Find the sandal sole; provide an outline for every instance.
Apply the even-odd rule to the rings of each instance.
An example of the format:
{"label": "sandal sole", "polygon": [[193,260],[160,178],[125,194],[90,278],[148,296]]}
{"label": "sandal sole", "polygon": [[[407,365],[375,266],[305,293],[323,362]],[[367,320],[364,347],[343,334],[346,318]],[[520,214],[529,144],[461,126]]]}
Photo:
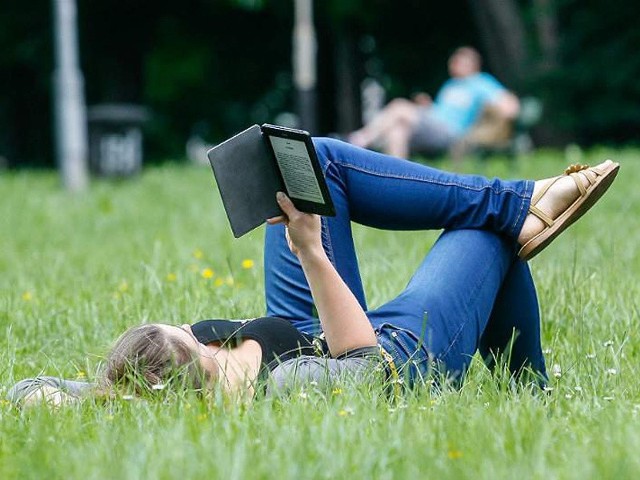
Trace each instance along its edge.
{"label": "sandal sole", "polygon": [[519,251],[518,256],[524,261],[528,261],[534,257],[539,253],[560,234],[580,218],[599,200],[612,184],[618,174],[619,168],[619,164],[613,163],[609,169],[592,185],[585,195],[578,197],[575,202],[556,219],[553,226],[545,228],[538,234],[528,241]]}

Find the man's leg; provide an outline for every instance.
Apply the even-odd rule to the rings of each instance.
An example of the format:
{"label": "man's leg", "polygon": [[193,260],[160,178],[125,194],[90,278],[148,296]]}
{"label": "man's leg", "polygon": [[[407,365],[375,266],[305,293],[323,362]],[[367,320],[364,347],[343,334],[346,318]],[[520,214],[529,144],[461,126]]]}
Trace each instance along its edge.
{"label": "man's leg", "polygon": [[399,98],[393,100],[374,117],[371,122],[360,129],[352,133],[349,138],[350,143],[359,147],[369,147],[379,142],[385,147],[385,151],[390,154],[396,155],[402,158],[406,158],[406,151],[398,151],[394,150],[392,144],[398,140],[397,136],[400,131],[407,131],[406,144],[413,128],[419,121],[421,107],[406,99]]}
{"label": "man's leg", "polygon": [[422,114],[418,122],[412,131],[408,141],[408,148],[410,152],[427,154],[429,155],[446,153],[454,142],[457,140],[457,136],[443,123],[427,114]]}
{"label": "man's leg", "polygon": [[409,157],[409,142],[414,130],[414,123],[400,123],[387,130],[385,142],[383,144],[383,150],[386,154],[405,159]]}

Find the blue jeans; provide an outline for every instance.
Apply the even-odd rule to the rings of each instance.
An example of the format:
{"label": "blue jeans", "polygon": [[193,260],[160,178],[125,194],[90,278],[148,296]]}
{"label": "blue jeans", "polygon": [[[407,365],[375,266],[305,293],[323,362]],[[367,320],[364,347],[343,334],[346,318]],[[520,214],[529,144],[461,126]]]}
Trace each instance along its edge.
{"label": "blue jeans", "polygon": [[[516,240],[527,213],[533,188],[533,181],[510,181],[450,173],[355,147],[332,139],[314,139],[315,145],[336,210],[336,217],[322,217],[322,241],[328,257],[366,312],[382,345],[394,358],[397,365],[406,365],[410,381],[425,376],[435,366],[451,377],[461,377],[478,349],[485,358],[507,351],[510,371],[517,373],[526,366],[545,377],[546,373],[540,342],[540,322],[536,292],[527,264],[517,259]],[[351,221],[371,227],[390,230],[414,230],[445,229],[422,262],[404,290],[398,297],[373,310],[368,310],[358,266],[351,228]],[[264,253],[267,314],[288,319],[301,331],[317,335],[320,329],[309,287],[298,261],[287,246],[282,225],[267,226]]]}

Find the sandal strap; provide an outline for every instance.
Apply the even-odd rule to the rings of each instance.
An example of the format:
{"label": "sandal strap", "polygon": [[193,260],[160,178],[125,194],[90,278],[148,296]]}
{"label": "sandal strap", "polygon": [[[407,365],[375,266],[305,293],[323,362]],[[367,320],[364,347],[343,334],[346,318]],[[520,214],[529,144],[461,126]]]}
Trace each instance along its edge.
{"label": "sandal strap", "polygon": [[587,170],[586,169],[583,173],[589,180],[591,185],[592,184],[596,183],[598,177],[602,176],[605,173],[600,170],[594,169],[596,168],[592,168]]}
{"label": "sandal strap", "polygon": [[559,176],[552,179],[548,182],[543,187],[537,194],[532,197],[529,208],[530,213],[537,217],[549,227],[550,227],[554,224],[554,220],[537,206],[537,204],[540,200],[547,192],[562,176]]}
{"label": "sandal strap", "polygon": [[536,206],[534,205],[530,205],[529,210],[529,212],[537,217],[542,221],[549,227],[553,226],[554,222],[555,221],[544,212]]}
{"label": "sandal strap", "polygon": [[590,185],[593,183],[590,177],[582,172],[575,173],[571,173],[569,176],[572,178],[576,185],[580,193],[580,196],[584,196],[586,194],[587,190],[582,181],[581,178],[582,177],[586,178]]}
{"label": "sandal strap", "polygon": [[529,212],[537,217],[549,227],[553,226],[554,220],[536,205],[547,192],[557,181],[565,176],[570,176],[578,189],[581,197],[587,193],[588,187],[585,187],[582,178],[586,179],[590,187],[597,181],[597,177],[605,173],[596,168],[590,168],[586,165],[576,165],[568,167],[564,174],[551,179],[535,196],[533,196],[530,203]]}
{"label": "sandal strap", "polygon": [[532,197],[531,201],[531,205],[535,206],[546,193],[562,176],[558,176],[550,180],[537,194]]}

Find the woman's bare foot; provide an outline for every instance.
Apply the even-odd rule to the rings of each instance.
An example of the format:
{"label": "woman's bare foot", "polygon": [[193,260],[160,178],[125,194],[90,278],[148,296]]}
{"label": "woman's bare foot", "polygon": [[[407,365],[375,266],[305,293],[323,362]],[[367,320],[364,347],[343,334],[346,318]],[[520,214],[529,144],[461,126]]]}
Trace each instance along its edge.
{"label": "woman's bare foot", "polygon": [[[526,218],[518,238],[518,242],[521,246],[525,246],[539,235],[546,229],[555,229],[548,240],[541,246],[540,250],[556,236],[584,213],[606,190],[617,174],[618,164],[608,160],[594,167],[578,166],[571,166],[562,176],[535,181],[530,211]],[[567,225],[554,226],[555,222],[565,215],[565,213],[574,214],[574,218],[563,219]],[[575,205],[575,215],[573,210],[568,213],[582,196],[585,200],[585,205]],[[521,250],[520,256],[528,259],[539,252],[537,250],[530,255],[523,255]],[[596,190],[596,194],[590,201],[586,201],[591,195],[590,188]],[[571,175],[566,172],[579,172],[578,174]],[[580,182],[583,189],[579,188],[576,182]]]}

